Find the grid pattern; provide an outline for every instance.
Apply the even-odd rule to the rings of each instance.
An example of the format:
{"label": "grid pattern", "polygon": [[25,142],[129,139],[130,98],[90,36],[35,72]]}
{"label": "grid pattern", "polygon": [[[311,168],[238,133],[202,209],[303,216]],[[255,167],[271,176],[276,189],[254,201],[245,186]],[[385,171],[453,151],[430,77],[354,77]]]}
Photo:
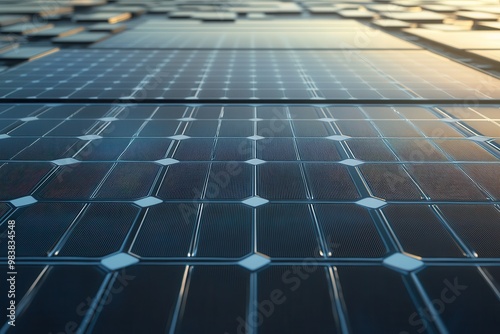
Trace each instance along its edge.
{"label": "grid pattern", "polygon": [[[223,334],[329,333],[350,334],[445,334],[496,333],[500,327],[500,83],[493,53],[461,51],[464,43],[489,50],[498,33],[478,29],[496,29],[496,23],[459,24],[464,10],[499,14],[497,3],[485,0],[479,6],[469,1],[447,1],[448,8],[422,1],[390,1],[384,5],[367,0],[348,3],[308,1],[228,2],[177,1],[94,0],[43,2],[1,0],[0,13],[30,15],[14,18],[22,24],[19,33],[31,28],[29,21],[63,27],[77,27],[86,31],[63,38],[44,37],[46,29],[35,39],[7,34],[12,17],[1,17],[0,78],[0,268],[8,273],[7,245],[13,220],[16,225],[16,328],[1,322],[0,334],[20,333]],[[83,16],[116,16],[127,19],[118,25],[74,21]],[[36,59],[27,52],[40,48],[55,50]],[[9,300],[2,296],[0,307],[7,311]],[[395,16],[406,21],[380,20]],[[357,21],[345,17],[366,17]]]}
{"label": "grid pattern", "polygon": [[111,99],[128,98],[142,100],[148,99],[181,100],[193,99],[208,100],[288,99],[293,100],[327,99],[338,100],[375,100],[386,99],[419,100],[464,100],[498,99],[500,95],[500,82],[497,78],[479,72],[426,51],[298,51],[177,51],[68,50],[20,66],[0,75],[0,96],[4,98],[57,99]]}
{"label": "grid pattern", "polygon": [[[39,313],[49,292],[69,277],[77,277],[81,288],[72,291],[64,302],[77,307],[83,295],[99,293],[103,285],[120,287],[126,277],[132,277],[129,290],[89,319],[86,328],[99,334],[121,328],[158,332],[169,326],[180,333],[197,331],[210,324],[208,332],[235,331],[253,300],[264,301],[278,288],[294,301],[258,328],[263,332],[276,332],[301,299],[324,306],[319,314],[303,309],[297,324],[318,332],[342,332],[335,313],[349,311],[349,327],[354,332],[364,332],[363,305],[381,309],[378,320],[368,322],[380,332],[416,330],[406,319],[426,303],[404,286],[417,277],[405,277],[384,267],[374,266],[394,252],[406,252],[423,258],[430,267],[417,276],[433,296],[438,281],[453,280],[450,271],[478,291],[477,298],[494,298],[487,292],[490,269],[485,267],[478,272],[463,264],[497,263],[499,255],[496,234],[500,232],[499,187],[500,123],[499,106],[468,108],[450,106],[302,105],[146,105],[66,104],[62,105],[16,104],[1,106],[0,177],[8,182],[0,194],[2,216],[18,221],[17,253],[20,260],[31,264],[21,270],[27,288],[37,276],[47,277],[42,292],[23,300],[32,300],[25,316],[34,321],[21,323],[23,332],[37,327],[51,328]],[[159,315],[144,327],[126,320],[116,323],[117,312],[137,312],[133,303],[152,300],[152,294],[162,291],[152,313],[167,309],[175,316],[177,292],[188,281],[190,286],[185,312],[170,324]],[[121,251],[139,257],[144,264],[110,276],[90,266],[69,267],[63,263],[91,263]],[[269,255],[275,265],[255,275],[233,264],[252,253]],[[221,294],[237,295],[239,302],[227,309],[222,305],[211,311],[199,305]],[[360,289],[364,275],[370,275],[383,290],[377,298]],[[341,284],[345,307],[335,306],[328,296],[334,284]],[[291,275],[300,263],[310,270],[297,293],[292,293],[298,276]],[[494,326],[498,302],[491,300],[488,321],[480,326]],[[14,210],[10,205],[30,196],[37,202]],[[388,293],[397,297],[397,307],[382,300]],[[459,304],[470,313],[476,300],[472,299]],[[373,207],[361,201],[372,198],[383,200]],[[72,309],[59,313],[59,322],[71,316]],[[440,265],[457,262],[460,266],[444,271]],[[248,293],[256,279],[256,296]],[[453,321],[442,319],[452,331]],[[205,285],[209,284],[214,290],[207,295]],[[479,325],[472,316],[470,327]],[[212,317],[218,317],[225,316],[214,324]],[[499,267],[491,267],[492,276]],[[247,201],[258,198],[266,202]]]}

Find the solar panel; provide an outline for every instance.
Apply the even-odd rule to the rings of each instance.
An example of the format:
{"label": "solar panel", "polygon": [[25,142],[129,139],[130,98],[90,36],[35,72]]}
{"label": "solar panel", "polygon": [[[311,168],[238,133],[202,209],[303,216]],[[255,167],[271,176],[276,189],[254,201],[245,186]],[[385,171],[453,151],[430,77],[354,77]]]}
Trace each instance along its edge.
{"label": "solar panel", "polygon": [[[0,326],[0,333],[292,333],[494,333],[498,327],[500,271],[498,239],[500,234],[500,86],[494,26],[477,20],[499,15],[498,5],[490,1],[360,1],[343,3],[319,1],[136,1],[70,0],[54,3],[4,0],[0,7],[0,25],[17,34],[0,34],[0,124],[0,268],[16,278],[15,327],[9,325],[11,310]],[[10,230],[15,230],[16,253],[15,266],[9,268],[7,243]],[[34,26],[55,26],[25,38],[22,34]],[[5,311],[13,301],[9,296],[1,301]]]}
{"label": "solar panel", "polygon": [[125,12],[110,13],[102,12],[87,14],[78,14],[73,16],[73,21],[78,22],[104,22],[108,23],[113,24],[120,22],[125,21],[131,18],[131,13]]}
{"label": "solar panel", "polygon": [[474,55],[482,57],[492,62],[499,63],[500,61],[500,50],[468,50],[468,52]]}
{"label": "solar panel", "polygon": [[107,33],[93,32],[82,32],[65,36],[57,37],[52,38],[52,42],[55,44],[92,44],[103,40],[111,36]]}
{"label": "solar panel", "polygon": [[21,61],[32,60],[46,56],[56,52],[60,49],[53,47],[21,47],[5,53],[0,54],[0,60],[9,61]]}
{"label": "solar panel", "polygon": [[12,25],[19,23],[25,22],[29,21],[29,16],[17,15],[0,15],[0,27],[2,27]]}
{"label": "solar panel", "polygon": [[500,38],[498,32],[494,31],[476,31],[458,32],[455,34],[449,35],[444,32],[423,30],[419,29],[410,29],[406,31],[413,35],[453,48],[461,50],[468,49],[497,49],[498,45],[494,42]]}
{"label": "solar panel", "polygon": [[127,28],[126,25],[120,24],[97,23],[88,27],[88,30],[92,32],[104,32],[117,33],[123,31]]}
{"label": "solar panel", "polygon": [[20,24],[11,25],[4,27],[0,30],[0,33],[5,34],[15,34],[26,35],[53,28],[55,26],[52,24],[48,24],[40,23],[42,24],[32,23],[18,23]]}
{"label": "solar panel", "polygon": [[[389,99],[438,99],[449,100],[463,96],[471,96],[481,99],[499,98],[500,84],[496,78],[483,74],[425,51],[407,51],[403,54],[395,51],[360,51],[348,57],[344,51],[257,51],[249,53],[241,51],[151,51],[114,51],[110,53],[102,50],[80,51],[63,50],[36,63],[26,63],[0,76],[1,87],[0,94],[5,98],[15,98],[22,96],[32,99],[73,99],[92,98],[107,99],[130,98],[176,100],[198,99],[205,100],[236,99],[284,99],[303,100],[307,99],[360,100]],[[488,89],[479,91],[482,82],[488,82]],[[243,62],[250,64],[247,68],[240,68],[235,65]],[[150,62],[156,62],[159,66],[153,70],[149,67]],[[44,87],[32,83],[44,82]],[[56,71],[48,70],[55,66]],[[263,63],[267,66],[256,66]],[[333,67],[337,70],[327,70]],[[409,76],[412,80],[406,81]]]}
{"label": "solar panel", "polygon": [[72,35],[80,32],[84,30],[84,27],[73,26],[70,26],[66,27],[58,27],[40,31],[38,32],[32,33],[28,35],[31,38],[44,38],[63,37]]}

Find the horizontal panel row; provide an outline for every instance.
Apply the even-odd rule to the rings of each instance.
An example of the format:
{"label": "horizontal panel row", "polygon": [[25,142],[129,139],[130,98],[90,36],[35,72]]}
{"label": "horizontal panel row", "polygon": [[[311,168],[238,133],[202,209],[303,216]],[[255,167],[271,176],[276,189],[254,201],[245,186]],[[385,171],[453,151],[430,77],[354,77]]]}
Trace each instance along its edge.
{"label": "horizontal panel row", "polygon": [[[261,50],[250,52],[243,50],[214,50],[210,51],[190,50],[177,50],[173,52],[162,50],[114,50],[111,56],[108,50],[63,50],[32,62],[27,62],[0,75],[0,97],[12,99],[114,99],[118,98],[180,100],[205,99],[212,100],[235,99],[274,99],[309,100],[313,99],[356,100],[400,99],[420,101],[431,99],[453,100],[473,95],[476,99],[488,100],[498,98],[500,83],[495,77],[441,57],[426,50],[407,50],[403,52],[391,50],[363,50],[358,52],[356,57],[346,57],[345,51],[297,51]],[[255,66],[237,67],[238,62],[247,64],[253,59]],[[483,90],[481,82],[487,82],[491,89]],[[153,62],[158,70],[152,74],[150,66]]]}
{"label": "horizontal panel row", "polygon": [[360,176],[365,180],[369,190],[375,196],[389,200],[423,200],[486,201],[500,198],[498,185],[500,165],[494,163],[454,164],[383,164],[369,163],[357,165],[361,175],[356,174],[355,168],[343,165],[353,162],[348,160],[340,163],[285,163],[267,162],[254,167],[250,163],[238,162],[209,162],[177,163],[164,167],[158,163],[132,162],[115,164],[110,162],[73,164],[57,167],[49,163],[5,163],[0,168],[0,177],[5,180],[5,186],[0,192],[0,199],[9,201],[32,194],[36,199],[55,200],[86,200],[90,199],[111,200],[137,200],[149,196],[156,196],[164,200],[173,199],[241,200],[251,196],[254,182],[257,195],[270,200],[357,200],[366,192],[365,187],[359,185]]}
{"label": "horizontal panel row", "polygon": [[[182,203],[164,203],[150,207],[140,216],[140,207],[130,204],[108,203],[37,203],[14,212],[8,217],[17,221],[17,256],[22,257],[101,257],[125,249],[141,257],[150,258],[241,258],[255,250],[274,258],[307,258],[311,257],[346,258],[380,258],[386,256],[392,243],[391,238],[384,232],[387,228],[392,232],[401,250],[425,258],[447,258],[470,257],[493,258],[500,255],[496,237],[500,231],[500,211],[493,205],[465,205],[451,204],[434,206],[420,205],[389,205],[381,209],[382,216],[371,215],[370,210],[354,204],[268,204],[254,209],[242,204],[197,204],[186,202]],[[7,227],[5,222],[2,227],[3,233]]]}
{"label": "horizontal panel row", "polygon": [[[24,298],[30,300],[30,308],[22,313],[16,323],[15,332],[30,332],[34,331],[55,332],[64,330],[63,324],[70,324],[74,329],[86,327],[96,333],[145,331],[151,333],[173,330],[177,333],[230,333],[257,328],[262,333],[276,333],[283,330],[287,332],[342,333],[342,320],[351,333],[381,332],[430,333],[436,332],[436,324],[429,315],[432,311],[438,315],[446,330],[454,333],[491,332],[500,324],[497,315],[500,310],[500,304],[483,273],[496,285],[499,281],[499,267],[429,267],[417,274],[417,279],[424,288],[423,293],[433,303],[426,306],[421,295],[416,296],[409,291],[416,286],[412,280],[386,268],[375,266],[342,266],[331,268],[309,263],[298,266],[272,266],[257,273],[256,291],[250,290],[250,273],[242,268],[231,266],[197,266],[186,268],[182,266],[141,265],[122,269],[105,284],[103,272],[91,266],[20,267],[19,296],[24,296],[29,286],[37,279],[35,286]],[[64,299],[50,297],[56,289],[65,295]],[[87,326],[81,324],[88,314],[91,320]],[[134,321],[137,316],[148,320],[143,322]],[[311,308],[312,303],[319,307]]]}
{"label": "horizontal panel row", "polygon": [[303,120],[315,120],[327,117],[340,120],[361,120],[365,119],[392,120],[434,120],[445,117],[451,117],[458,120],[500,120],[500,110],[498,106],[467,106],[461,107],[442,105],[436,107],[430,106],[418,106],[400,105],[384,106],[362,105],[357,106],[349,105],[318,106],[308,105],[261,105],[257,106],[243,105],[203,105],[194,107],[186,105],[166,104],[132,104],[94,104],[90,105],[78,104],[51,105],[37,104],[3,104],[0,108],[0,119],[15,120],[27,117],[36,117],[41,120],[48,119],[60,120],[71,119],[77,120],[92,119],[98,119],[106,117],[114,117],[120,120],[132,119],[139,120],[159,120],[163,119],[174,120],[188,117],[194,120],[234,120],[267,119],[282,120],[286,119]]}
{"label": "horizontal panel row", "polygon": [[155,120],[124,120],[104,117],[96,120],[85,119],[51,120],[24,118],[20,120],[0,120],[0,133],[15,137],[78,137],[86,135],[98,135],[105,138],[136,137],[157,138],[168,137],[182,134],[191,137],[249,137],[255,134],[266,138],[281,137],[326,137],[336,134],[346,135],[352,137],[393,137],[397,138],[414,137],[460,138],[479,134],[493,138],[500,136],[500,121],[459,121],[454,125],[438,120],[414,120],[410,121],[402,119],[378,120],[289,120],[282,119],[268,120],[194,120],[184,121],[163,119]]}
{"label": "horizontal panel row", "polygon": [[81,161],[154,161],[169,157],[182,161],[245,161],[254,157],[266,161],[339,161],[344,159],[349,151],[354,158],[365,161],[379,161],[383,162],[398,161],[424,162],[463,161],[497,161],[499,154],[494,147],[467,140],[451,140],[403,139],[353,138],[341,143],[325,138],[265,138],[256,141],[246,138],[193,138],[176,141],[166,138],[108,138],[86,141],[75,138],[19,138],[13,137],[2,139],[0,150],[0,160],[27,161],[49,161],[67,158],[72,158]]}

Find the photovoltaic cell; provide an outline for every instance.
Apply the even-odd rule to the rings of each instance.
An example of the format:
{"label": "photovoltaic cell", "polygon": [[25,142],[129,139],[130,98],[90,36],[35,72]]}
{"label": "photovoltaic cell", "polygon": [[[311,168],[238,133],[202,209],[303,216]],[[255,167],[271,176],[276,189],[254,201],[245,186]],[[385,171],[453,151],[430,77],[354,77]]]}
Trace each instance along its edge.
{"label": "photovoltaic cell", "polygon": [[351,200],[359,198],[360,196],[346,167],[338,164],[321,164],[306,164],[305,169],[313,198],[323,200]]}
{"label": "photovoltaic cell", "polygon": [[[131,226],[135,221],[137,217],[139,209],[130,204],[120,203],[93,203],[88,206],[83,215],[78,221],[67,239],[62,245],[62,249],[57,251],[57,255],[62,257],[67,256],[101,257],[119,251]],[[111,219],[115,217],[120,219]]]}
{"label": "photovoltaic cell", "polygon": [[249,121],[221,121],[219,131],[218,133],[220,137],[248,137],[254,135],[254,126],[253,122]]}
{"label": "photovoltaic cell", "polygon": [[257,158],[261,159],[265,161],[297,161],[297,154],[295,148],[294,140],[291,138],[268,138],[256,142]]}
{"label": "photovoltaic cell", "polygon": [[497,246],[495,235],[500,229],[500,212],[493,206],[482,205],[474,207],[474,211],[470,211],[471,207],[466,205],[440,205],[439,207],[447,221],[458,234],[474,254],[479,257],[498,257],[499,250]]}
{"label": "photovoltaic cell", "polygon": [[[180,266],[152,266],[137,266],[129,268],[111,284],[113,290],[123,289],[123,293],[116,294],[108,304],[104,305],[93,327],[95,332],[124,331],[142,331],[157,332],[166,331],[170,326],[182,280],[184,268]],[[151,320],[144,324],[135,320],[137,316]],[[117,317],[122,318],[120,322],[116,322]],[[142,306],[146,305],[150,306],[146,308]],[[126,289],[123,288],[126,283]]]}
{"label": "photovoltaic cell", "polygon": [[25,196],[29,196],[35,187],[52,168],[52,166],[48,163],[5,163],[0,168],[0,178],[2,181],[2,188],[0,191],[0,200],[11,200]]}
{"label": "photovoltaic cell", "polygon": [[257,250],[262,253],[273,257],[282,258],[320,257],[321,249],[315,231],[314,222],[307,206],[303,204],[299,205],[288,204],[284,205],[270,204],[257,209]]}
{"label": "photovoltaic cell", "polygon": [[336,144],[332,141],[319,138],[297,138],[296,141],[299,154],[302,161],[336,161],[341,160],[339,149]]}
{"label": "photovoltaic cell", "polygon": [[[416,333],[420,327],[412,327],[407,318],[415,313],[418,320],[419,315],[415,306],[412,301],[401,276],[397,273],[386,268],[378,266],[361,266],[359,267],[336,267],[338,275],[343,297],[346,302],[346,315],[349,320],[352,333],[363,333],[367,331],[384,332],[388,332],[405,330],[410,333]],[[370,277],[370,284],[367,284],[366,277]],[[423,333],[426,332],[424,327]]]}
{"label": "photovoltaic cell", "polygon": [[444,225],[438,218],[429,206],[401,205],[392,205],[383,209],[384,214],[387,218],[390,225],[402,245],[404,251],[411,254],[422,257],[448,258],[461,257],[465,256],[464,252],[446,229]]}
{"label": "photovoltaic cell", "polygon": [[210,171],[208,181],[206,185],[206,197],[209,199],[242,199],[252,196],[252,184],[248,181],[251,180],[252,170],[250,165],[248,164],[232,162],[221,162],[219,163],[212,163]]}
{"label": "photovoltaic cell", "polygon": [[147,196],[148,195],[161,167],[151,163],[122,163],[116,165],[101,186],[95,198],[104,199],[139,199]]}
{"label": "photovoltaic cell", "polygon": [[366,164],[359,167],[372,193],[378,197],[390,200],[421,200],[423,197],[417,186],[403,166],[395,164]]}
{"label": "photovoltaic cell", "polygon": [[199,199],[203,194],[203,188],[208,172],[208,166],[206,163],[186,164],[181,163],[169,166],[157,194],[161,199],[183,199],[188,200]]}
{"label": "photovoltaic cell", "polygon": [[218,138],[214,151],[214,159],[221,161],[244,161],[252,159],[253,151],[253,141],[248,139],[234,138]]}
{"label": "photovoltaic cell", "polygon": [[[477,201],[486,200],[486,197],[472,181],[460,170],[455,166],[447,164],[430,164],[424,165],[414,164],[407,166],[413,176],[426,194],[431,198],[435,200],[452,200]],[[446,179],[441,175],[447,175]]]}
{"label": "photovoltaic cell", "polygon": [[37,197],[44,199],[64,199],[68,200],[73,199],[77,200],[78,199],[82,200],[90,198],[96,189],[100,182],[109,171],[112,166],[110,163],[86,163],[84,164],[80,164],[60,167],[51,179],[47,181],[41,189],[37,191]]}
{"label": "photovoltaic cell", "polygon": [[498,160],[497,158],[477,144],[473,142],[468,141],[456,140],[435,140],[434,142],[443,150],[448,154],[455,160],[460,161],[494,161]]}
{"label": "photovoltaic cell", "polygon": [[380,257],[384,256],[387,250],[378,232],[374,222],[366,209],[352,204],[316,204],[314,207],[316,215],[326,240],[327,252],[328,257],[335,258],[352,258],[361,257],[365,258]]}
{"label": "photovoltaic cell", "polygon": [[[240,258],[250,253],[252,248],[252,210],[244,205],[226,204],[218,204],[215,203],[204,206],[200,223],[199,240],[197,245],[196,256],[201,257],[232,258]],[[223,248],[220,243],[221,239],[226,241]]]}
{"label": "photovoltaic cell", "polygon": [[[278,111],[274,111],[270,114],[266,112],[262,111],[260,114],[258,111],[258,117],[262,117],[271,118],[271,120],[264,120],[257,122],[257,135],[259,135],[267,138],[280,137],[293,137],[291,125],[289,121],[281,118],[277,118],[274,113]],[[266,115],[260,115],[264,113]]]}
{"label": "photovoltaic cell", "polygon": [[268,199],[305,199],[306,197],[305,189],[302,177],[300,165],[295,163],[267,163],[257,167],[258,169],[258,178],[257,193],[262,197]]}
{"label": "photovoltaic cell", "polygon": [[180,141],[177,147],[173,156],[176,159],[180,161],[207,161],[211,160],[214,148],[214,139],[207,139],[191,138]]}
{"label": "photovoltaic cell", "polygon": [[434,145],[432,141],[427,140],[423,139],[388,139],[387,141],[391,147],[398,156],[402,161],[445,161],[447,160],[444,154]]}
{"label": "photovoltaic cell", "polygon": [[[337,320],[337,315],[331,299],[331,289],[326,270],[321,266],[302,267],[280,266],[266,269],[258,274],[258,281],[259,291],[257,299],[259,303],[268,310],[272,302],[273,316],[263,320],[260,329],[262,333],[275,333],[282,330],[287,332],[300,331],[311,331],[317,333],[340,333],[340,325]],[[309,308],[311,304],[318,305],[317,309]]]}
{"label": "photovoltaic cell", "polygon": [[293,124],[295,135],[297,137],[325,137],[334,134],[331,128],[329,127],[323,122],[320,123],[316,121],[294,121]]}
{"label": "photovoltaic cell", "polygon": [[462,164],[461,167],[467,174],[470,177],[484,189],[492,196],[496,199],[500,199],[500,190],[497,183],[499,179],[500,175],[500,164],[479,164]]}
{"label": "photovoltaic cell", "polygon": [[134,242],[131,248],[131,252],[142,257],[186,257],[190,251],[190,246],[196,224],[196,215],[198,208],[197,204],[187,203],[181,203],[179,204],[160,204],[149,208],[147,213],[134,239]]}
{"label": "photovoltaic cell", "polygon": [[208,121],[201,121],[187,122],[184,133],[185,135],[195,137],[214,137],[220,124],[217,121],[206,120]]}
{"label": "photovoltaic cell", "polygon": [[395,161],[396,159],[395,155],[394,155],[383,141],[376,139],[352,139],[347,142],[347,145],[352,152],[355,158],[360,160],[367,161]]}
{"label": "photovoltaic cell", "polygon": [[[246,310],[248,294],[247,289],[249,278],[249,274],[242,267],[228,266],[196,266],[190,270],[189,286],[189,290],[183,301],[184,307],[184,311],[178,325],[178,331],[182,333],[202,332],[211,333],[218,333],[232,331],[238,326],[238,318],[246,319]],[[212,303],[218,298],[222,298],[225,300],[234,300],[237,302],[231,303]],[[210,290],[205,289],[207,285],[212,287]]]}
{"label": "photovoltaic cell", "polygon": [[339,121],[334,122],[340,130],[341,134],[352,137],[379,137],[380,135],[375,129],[372,124],[366,121],[350,121],[343,120]]}

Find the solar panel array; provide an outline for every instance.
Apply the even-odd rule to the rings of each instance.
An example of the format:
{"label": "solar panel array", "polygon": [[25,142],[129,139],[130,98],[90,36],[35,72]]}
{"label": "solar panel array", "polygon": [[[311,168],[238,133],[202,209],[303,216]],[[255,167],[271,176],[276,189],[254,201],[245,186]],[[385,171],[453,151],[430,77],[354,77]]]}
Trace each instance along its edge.
{"label": "solar panel array", "polygon": [[344,51],[169,51],[132,51],[72,50],[58,52],[35,62],[26,63],[0,76],[0,96],[9,99],[114,99],[219,100],[225,99],[238,100],[272,100],[287,99],[303,101],[313,99],[342,100],[369,100],[392,99],[413,100],[500,99],[500,80],[422,50],[416,51],[357,51],[351,54]]}
{"label": "solar panel array", "polygon": [[[430,41],[436,27],[465,27],[462,10],[499,15],[496,4],[483,0],[481,10],[466,1],[418,2],[231,2],[222,4],[191,2],[77,1],[53,7],[22,6],[2,1],[0,21],[11,27],[35,14],[44,17],[62,32],[73,31],[71,35],[5,38],[8,47],[0,53],[0,123],[0,244],[3,273],[12,272],[7,259],[9,230],[15,229],[16,257],[14,275],[16,279],[16,326],[0,324],[0,333],[438,333],[495,333],[499,326],[500,300],[500,82],[492,47],[457,50],[453,37]],[[404,25],[393,21],[377,23],[399,13]],[[467,34],[481,33],[476,21]],[[5,311],[12,302],[3,296],[1,305]],[[463,33],[446,28],[445,37]]]}

